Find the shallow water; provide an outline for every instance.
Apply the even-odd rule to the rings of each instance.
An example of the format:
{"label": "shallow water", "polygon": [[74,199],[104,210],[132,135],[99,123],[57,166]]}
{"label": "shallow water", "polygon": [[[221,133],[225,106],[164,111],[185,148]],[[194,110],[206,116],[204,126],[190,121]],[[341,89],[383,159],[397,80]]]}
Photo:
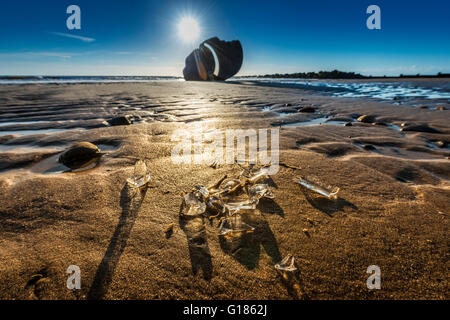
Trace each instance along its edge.
{"label": "shallow water", "polygon": [[59,151],[63,149],[62,147],[42,147],[34,145],[18,145],[14,144],[8,145],[0,144],[0,152],[4,152],[4,153],[8,152],[19,153],[43,152],[46,152]]}
{"label": "shallow water", "polygon": [[234,80],[245,81],[251,81],[259,83],[263,83],[298,87],[302,89],[327,92],[334,96],[343,97],[371,98],[380,100],[395,101],[396,104],[400,104],[402,100],[407,100],[412,103],[424,100],[431,102],[435,100],[446,103],[450,103],[450,92],[449,83],[437,80],[426,85],[423,83],[403,81],[384,81],[380,82],[374,81],[373,82],[352,80],[353,81],[337,80],[322,80],[300,79],[246,78],[240,78]]}
{"label": "shallow water", "polygon": [[84,128],[55,128],[51,129],[44,129],[24,130],[3,131],[0,131],[0,136],[11,135],[34,135],[50,133],[55,133],[69,131],[74,131],[87,130]]}
{"label": "shallow water", "polygon": [[50,123],[50,121],[44,120],[40,120],[36,121],[16,121],[0,122],[0,127],[2,127],[14,125],[24,125],[35,124],[39,124],[46,123],[46,122]]}
{"label": "shallow water", "polygon": [[321,118],[317,118],[305,121],[293,122],[294,123],[281,124],[281,126],[292,127],[305,126],[324,125],[343,125],[347,122],[343,121],[327,120],[330,118],[326,117],[319,117]]}
{"label": "shallow water", "polygon": [[66,171],[71,170],[70,169],[63,165],[58,162],[58,161],[60,154],[56,154],[38,162],[32,165],[28,170],[34,173],[49,174],[53,174],[62,173]]}
{"label": "shallow water", "polygon": [[86,171],[94,168],[98,166],[100,161],[98,160],[89,163],[83,167],[73,170],[58,162],[59,157],[60,153],[49,157],[34,164],[30,166],[28,170],[34,173],[45,174],[50,174],[73,173],[77,173]]}

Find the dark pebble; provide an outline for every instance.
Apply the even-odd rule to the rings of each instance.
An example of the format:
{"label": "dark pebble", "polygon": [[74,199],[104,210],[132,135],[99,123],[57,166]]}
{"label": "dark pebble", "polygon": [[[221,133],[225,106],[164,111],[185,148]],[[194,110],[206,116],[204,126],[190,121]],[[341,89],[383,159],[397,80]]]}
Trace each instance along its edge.
{"label": "dark pebble", "polygon": [[359,119],[356,119],[360,122],[367,123],[373,123],[375,120],[375,116],[371,115],[363,115],[357,118]]}
{"label": "dark pebble", "polygon": [[307,113],[314,113],[315,111],[316,110],[312,107],[304,107],[300,109],[299,108],[298,112]]}
{"label": "dark pebble", "polygon": [[364,149],[369,151],[373,151],[377,149],[372,145],[368,144],[367,144],[363,146]]}
{"label": "dark pebble", "polygon": [[124,125],[129,125],[133,123],[133,117],[129,115],[125,115],[127,116],[121,116],[115,117],[109,120],[107,122],[113,126]]}
{"label": "dark pebble", "polygon": [[97,146],[91,143],[87,142],[80,142],[71,147],[62,153],[59,158],[59,162],[72,169],[77,169],[82,167],[88,164],[92,161],[100,158],[102,154]]}

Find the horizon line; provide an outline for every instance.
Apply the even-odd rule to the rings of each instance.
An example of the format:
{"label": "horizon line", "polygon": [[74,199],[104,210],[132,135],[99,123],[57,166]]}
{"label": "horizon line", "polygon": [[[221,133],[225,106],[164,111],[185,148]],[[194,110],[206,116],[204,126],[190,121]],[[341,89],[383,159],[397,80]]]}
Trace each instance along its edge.
{"label": "horizon line", "polygon": [[[42,74],[0,74],[0,78],[13,77],[24,77],[22,78],[31,77],[162,77],[183,78],[183,75],[137,75],[133,74],[123,75],[101,74],[90,75],[84,74]],[[354,72],[348,72],[338,71],[344,73],[355,73],[353,74],[369,78],[397,77],[429,77],[450,76],[450,73],[440,72],[435,73],[431,74],[422,74],[418,73],[414,74],[402,74],[402,73],[395,75],[365,75],[360,73]],[[263,77],[279,75],[280,76],[286,76],[293,75],[301,73],[308,74],[308,73],[317,74],[320,72],[333,72],[331,71],[322,71],[308,72],[277,73],[256,74],[236,75],[232,78],[247,77]]]}

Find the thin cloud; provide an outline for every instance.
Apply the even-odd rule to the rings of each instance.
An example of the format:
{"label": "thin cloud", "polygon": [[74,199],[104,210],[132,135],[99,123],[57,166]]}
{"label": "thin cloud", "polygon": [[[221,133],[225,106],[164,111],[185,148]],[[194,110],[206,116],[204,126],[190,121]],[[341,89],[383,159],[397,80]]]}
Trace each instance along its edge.
{"label": "thin cloud", "polygon": [[69,53],[50,52],[39,52],[41,53],[37,53],[42,56],[53,57],[57,57],[65,59],[68,59],[72,57],[74,55]]}
{"label": "thin cloud", "polygon": [[57,52],[21,52],[17,53],[0,53],[0,58],[26,58],[47,57],[56,57],[66,59],[68,59],[75,55],[79,55],[79,53]]}
{"label": "thin cloud", "polygon": [[96,40],[97,39],[81,36],[64,33],[56,32],[50,32],[53,34],[59,36],[71,38],[80,40],[84,42],[92,42]]}

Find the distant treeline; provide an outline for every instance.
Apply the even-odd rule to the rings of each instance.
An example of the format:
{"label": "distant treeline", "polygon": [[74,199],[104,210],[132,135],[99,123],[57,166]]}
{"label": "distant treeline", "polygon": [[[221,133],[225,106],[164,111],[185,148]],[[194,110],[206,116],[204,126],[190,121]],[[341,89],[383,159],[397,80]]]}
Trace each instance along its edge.
{"label": "distant treeline", "polygon": [[441,78],[449,78],[450,74],[438,73],[435,75],[422,75],[418,74],[414,75],[405,75],[401,74],[398,76],[365,76],[358,73],[352,72],[345,72],[337,70],[331,71],[307,72],[303,72],[284,74],[278,74],[280,73],[252,76],[241,76],[244,77],[273,78],[291,78],[314,79],[360,79],[383,78]]}

